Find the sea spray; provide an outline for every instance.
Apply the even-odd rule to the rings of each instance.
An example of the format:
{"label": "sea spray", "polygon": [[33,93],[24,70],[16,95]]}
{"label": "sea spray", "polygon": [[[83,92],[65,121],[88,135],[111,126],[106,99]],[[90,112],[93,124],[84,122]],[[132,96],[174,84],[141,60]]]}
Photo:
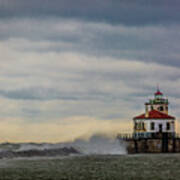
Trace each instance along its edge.
{"label": "sea spray", "polygon": [[110,138],[104,135],[94,135],[87,140],[85,140],[81,138],[77,139],[72,142],[56,143],[55,144],[51,143],[6,143],[0,144],[0,157],[17,157],[24,156],[22,157],[28,156],[26,157],[41,156],[51,156],[77,154],[87,155],[94,154],[118,154],[116,155],[122,154],[126,154],[126,144],[122,142],[115,138]]}
{"label": "sea spray", "polygon": [[69,146],[71,146],[78,150],[79,151],[84,154],[126,154],[126,144],[123,142],[122,142],[115,138],[110,138],[106,136],[102,135],[94,135],[88,140],[78,139],[71,143],[69,143]]}

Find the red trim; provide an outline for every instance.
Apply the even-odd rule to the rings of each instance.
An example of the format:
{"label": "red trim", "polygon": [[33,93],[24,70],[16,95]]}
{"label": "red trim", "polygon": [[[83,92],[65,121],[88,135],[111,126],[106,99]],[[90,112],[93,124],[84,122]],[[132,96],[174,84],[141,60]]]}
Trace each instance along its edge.
{"label": "red trim", "polygon": [[145,117],[145,114],[140,115],[133,118],[134,119],[175,119],[175,117],[165,114],[156,110],[151,110],[149,113],[148,117]]}
{"label": "red trim", "polygon": [[156,95],[163,95],[163,93],[158,90],[155,94]]}

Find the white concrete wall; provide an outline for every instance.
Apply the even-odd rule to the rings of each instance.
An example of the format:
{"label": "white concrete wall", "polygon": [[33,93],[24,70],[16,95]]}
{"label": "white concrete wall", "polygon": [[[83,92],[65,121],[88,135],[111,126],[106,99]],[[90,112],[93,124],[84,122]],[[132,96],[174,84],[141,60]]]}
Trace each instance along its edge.
{"label": "white concrete wall", "polygon": [[[146,132],[159,132],[159,125],[162,124],[162,131],[165,132],[175,132],[175,120],[163,119],[152,119],[154,120],[148,119],[150,120],[144,119],[143,120],[141,119],[137,120],[139,119],[135,120],[135,122],[144,122],[146,128]],[[151,130],[151,122],[154,122],[155,126],[154,130]],[[170,128],[171,129],[167,130],[167,122],[171,123],[170,124]]]}

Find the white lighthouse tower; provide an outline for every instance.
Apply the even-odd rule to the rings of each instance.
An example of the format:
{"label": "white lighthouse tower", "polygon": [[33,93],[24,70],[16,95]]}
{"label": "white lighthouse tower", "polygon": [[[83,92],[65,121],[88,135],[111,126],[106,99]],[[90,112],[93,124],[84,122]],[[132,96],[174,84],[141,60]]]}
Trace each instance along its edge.
{"label": "white lighthouse tower", "polygon": [[173,137],[175,134],[175,117],[169,115],[168,111],[168,107],[169,103],[167,98],[166,100],[163,96],[163,94],[158,88],[156,93],[154,95],[154,99],[150,99],[149,102],[145,103],[145,113],[141,115],[137,116],[133,118],[134,124],[134,136],[138,138],[148,138],[157,137],[164,133],[166,133],[169,137]]}

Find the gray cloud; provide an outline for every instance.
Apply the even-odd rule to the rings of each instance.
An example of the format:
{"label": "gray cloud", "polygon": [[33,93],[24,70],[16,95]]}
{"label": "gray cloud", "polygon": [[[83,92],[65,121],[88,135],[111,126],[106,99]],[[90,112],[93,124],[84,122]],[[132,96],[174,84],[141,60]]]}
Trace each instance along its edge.
{"label": "gray cloud", "polygon": [[85,0],[50,0],[33,0],[29,1],[19,0],[0,0],[0,17],[12,17],[16,16],[21,17],[21,16],[38,17],[57,16],[70,18],[70,17],[90,20],[95,21],[105,21],[111,23],[118,23],[129,25],[136,25],[155,24],[159,23],[163,24],[170,23],[179,23],[180,14],[179,7],[180,4],[178,0],[168,1],[170,0],[133,0],[135,1],[128,0],[118,1],[114,0],[110,1],[104,0],[95,0],[91,1]]}
{"label": "gray cloud", "polygon": [[[4,58],[8,61],[2,61],[0,74],[1,80],[1,87],[0,94],[1,98],[10,100],[17,103],[16,107],[14,111],[25,118],[38,119],[38,121],[45,121],[51,118],[74,116],[95,116],[101,119],[121,118],[130,119],[135,114],[142,111],[144,102],[155,92],[157,83],[160,82],[160,86],[170,98],[175,98],[179,99],[177,87],[180,85],[180,72],[178,67],[173,67],[165,65],[153,63],[148,64],[141,61],[124,59],[117,59],[113,57],[98,57],[67,52],[65,53],[35,53],[31,51],[17,53],[16,48],[15,51],[9,48],[11,43],[8,43],[8,54],[4,53]],[[5,112],[7,113],[0,113],[7,115],[10,111]],[[180,112],[176,109],[176,115]],[[11,60],[11,56],[16,58]],[[49,107],[52,102],[56,102]],[[172,79],[176,79],[176,81],[172,81]],[[8,108],[8,103],[6,103]]]}
{"label": "gray cloud", "polygon": [[3,43],[8,45],[20,52],[28,52],[49,53],[53,52],[57,53],[62,52],[71,52],[80,53],[102,57],[103,56],[115,57],[116,58],[132,60],[138,60],[150,63],[153,62],[174,66],[180,66],[179,56],[180,48],[179,50],[180,28],[179,24],[169,25],[133,26],[132,27],[121,25],[112,25],[105,23],[98,23],[82,21],[72,19],[56,18],[38,19],[22,18],[20,19],[17,18],[13,19],[7,19],[0,22],[0,38]]}
{"label": "gray cloud", "polygon": [[[170,99],[172,115],[180,116],[180,98],[179,94],[180,80],[180,48],[179,44],[180,38],[180,0],[123,0],[119,1],[115,0],[46,0],[0,0],[0,111],[2,132],[14,132],[14,134],[21,133],[24,127],[38,127],[36,139],[39,134],[39,129],[57,129],[57,135],[61,131],[62,139],[66,139],[68,126],[74,137],[81,131],[86,132],[97,127],[97,123],[100,127],[113,127],[120,128],[113,122],[130,122],[132,117],[144,111],[144,102],[152,97],[158,82],[165,95]],[[122,129],[129,129],[128,125]],[[54,134],[49,131],[48,136]],[[4,130],[5,125],[9,131]],[[74,132],[80,127],[79,132]],[[34,135],[30,130],[30,135]]]}
{"label": "gray cloud", "polygon": [[7,98],[11,99],[20,100],[40,100],[44,101],[51,100],[68,100],[72,101],[83,100],[90,100],[97,99],[101,100],[105,99],[105,97],[109,99],[114,99],[111,94],[95,91],[88,91],[85,93],[71,92],[65,93],[67,92],[62,92],[52,88],[42,88],[34,87],[32,88],[23,89],[9,90],[0,90],[0,95]]}

